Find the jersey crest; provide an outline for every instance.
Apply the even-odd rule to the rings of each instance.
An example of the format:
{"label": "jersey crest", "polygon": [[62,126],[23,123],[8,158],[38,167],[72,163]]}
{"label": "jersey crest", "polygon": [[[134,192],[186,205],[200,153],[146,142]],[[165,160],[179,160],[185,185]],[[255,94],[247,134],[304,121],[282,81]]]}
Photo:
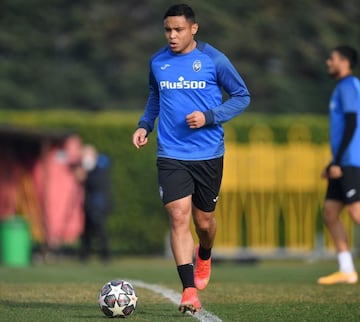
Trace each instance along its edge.
{"label": "jersey crest", "polygon": [[201,70],[202,64],[201,66],[201,61],[199,60],[195,60],[193,63],[193,69],[195,72],[199,72]]}

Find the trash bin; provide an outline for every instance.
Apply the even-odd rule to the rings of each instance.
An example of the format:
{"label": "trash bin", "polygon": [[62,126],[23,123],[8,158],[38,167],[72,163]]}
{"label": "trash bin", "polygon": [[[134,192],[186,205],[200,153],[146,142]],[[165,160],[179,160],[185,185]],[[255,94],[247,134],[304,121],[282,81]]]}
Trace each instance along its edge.
{"label": "trash bin", "polygon": [[6,266],[21,267],[28,266],[31,261],[31,241],[28,222],[25,219],[18,215],[14,215],[0,223],[0,249],[1,263]]}

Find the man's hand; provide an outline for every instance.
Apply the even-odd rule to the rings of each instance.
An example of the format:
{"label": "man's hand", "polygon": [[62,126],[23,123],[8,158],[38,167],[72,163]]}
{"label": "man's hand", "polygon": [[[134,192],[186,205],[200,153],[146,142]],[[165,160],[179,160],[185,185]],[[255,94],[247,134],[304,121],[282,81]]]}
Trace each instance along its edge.
{"label": "man's hand", "polygon": [[186,116],[186,121],[189,127],[193,129],[200,128],[204,126],[206,122],[205,116],[204,113],[203,113],[199,111],[195,111]]}
{"label": "man's hand", "polygon": [[338,165],[332,165],[328,168],[328,172],[329,178],[333,179],[337,179],[342,177],[343,174],[342,171],[341,167]]}
{"label": "man's hand", "polygon": [[341,167],[338,165],[334,165],[334,164],[329,166],[324,169],[321,175],[322,178],[327,179],[337,179],[341,178],[343,174],[342,171]]}
{"label": "man's hand", "polygon": [[142,147],[147,144],[147,140],[148,142],[146,135],[147,135],[147,131],[143,128],[139,128],[134,132],[133,136],[132,141],[135,147],[138,148]]}

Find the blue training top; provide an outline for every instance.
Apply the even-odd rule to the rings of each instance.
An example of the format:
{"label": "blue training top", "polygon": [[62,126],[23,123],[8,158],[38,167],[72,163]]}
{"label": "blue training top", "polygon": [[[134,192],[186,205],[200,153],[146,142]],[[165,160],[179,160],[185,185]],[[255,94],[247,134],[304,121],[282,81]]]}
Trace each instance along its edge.
{"label": "blue training top", "polygon": [[340,146],[345,130],[345,113],[357,113],[357,125],[351,141],[347,147],[340,161],[340,165],[345,166],[353,166],[360,167],[360,87],[360,80],[354,76],[350,75],[340,80],[334,90],[331,97],[330,104],[330,137],[331,149],[333,158],[332,162],[334,162]]}
{"label": "blue training top", "polygon": [[[140,119],[138,126],[146,129],[148,133],[153,130],[156,118],[158,117],[158,157],[163,157],[181,160],[205,160],[220,157],[224,154],[224,133],[221,123],[225,122],[239,114],[249,105],[250,101],[249,93],[243,80],[225,55],[207,43],[199,42],[194,50],[185,54],[174,54],[167,45],[151,57],[150,64],[149,86],[150,91],[144,114]],[[206,125],[198,129],[190,129],[186,122],[186,116],[195,111],[204,112],[206,119]],[[230,97],[222,103],[222,87]]]}

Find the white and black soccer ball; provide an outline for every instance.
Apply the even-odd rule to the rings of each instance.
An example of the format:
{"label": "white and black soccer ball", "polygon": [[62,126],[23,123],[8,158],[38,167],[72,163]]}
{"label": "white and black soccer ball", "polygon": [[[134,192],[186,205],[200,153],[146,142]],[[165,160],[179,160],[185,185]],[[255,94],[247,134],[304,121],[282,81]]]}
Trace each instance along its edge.
{"label": "white and black soccer ball", "polygon": [[132,285],[128,282],[120,279],[116,279],[109,282],[104,285],[101,290],[99,294],[98,301],[100,308],[104,314],[108,317],[117,317],[124,318],[132,314],[135,310],[137,303],[138,298]]}

